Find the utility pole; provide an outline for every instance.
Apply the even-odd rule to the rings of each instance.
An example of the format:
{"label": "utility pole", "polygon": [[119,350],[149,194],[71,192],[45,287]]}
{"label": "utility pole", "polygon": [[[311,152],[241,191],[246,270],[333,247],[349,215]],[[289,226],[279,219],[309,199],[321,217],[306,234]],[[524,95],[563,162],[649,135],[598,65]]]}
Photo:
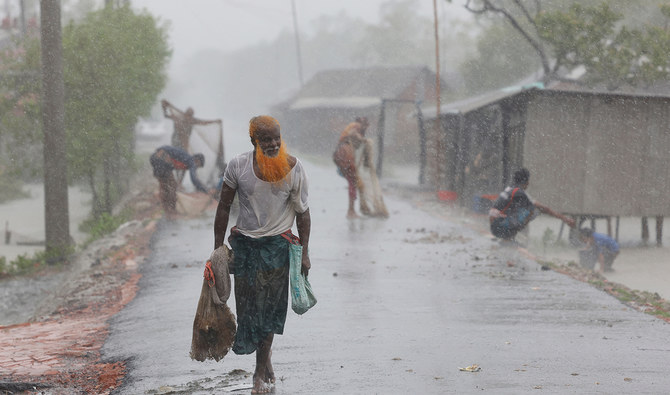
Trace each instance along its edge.
{"label": "utility pole", "polygon": [[441,108],[441,93],[440,62],[439,39],[438,21],[437,4],[437,0],[433,0],[434,16],[435,51],[436,59],[436,120],[434,124],[436,138],[438,143],[435,158],[433,158],[436,173],[436,180],[438,188],[442,188],[439,171],[439,156],[443,153],[444,149],[442,142],[442,133],[440,112]]}
{"label": "utility pole", "polygon": [[60,0],[40,0],[40,12],[42,90],[42,118],[44,137],[44,183],[45,217],[45,245],[49,257],[48,262],[52,263],[64,261],[71,246],[71,241],[69,225],[69,214],[67,180],[66,147],[64,119],[64,86],[62,52],[61,9]]}
{"label": "utility pole", "polygon": [[295,37],[296,45],[296,49],[298,68],[299,79],[301,87],[303,86],[303,76],[302,63],[300,45],[299,33],[297,20],[297,16],[295,4],[295,0],[291,0],[292,8],[293,21]]}
{"label": "utility pole", "polygon": [[21,36],[25,36],[27,29],[26,30],[25,10],[25,0],[21,0],[19,1],[20,9],[20,26]]}

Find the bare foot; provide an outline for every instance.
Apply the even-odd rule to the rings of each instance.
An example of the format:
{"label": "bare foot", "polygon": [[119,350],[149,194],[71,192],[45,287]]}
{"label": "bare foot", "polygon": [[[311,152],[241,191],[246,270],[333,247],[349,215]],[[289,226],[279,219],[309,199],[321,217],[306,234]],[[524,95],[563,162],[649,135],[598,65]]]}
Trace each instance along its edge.
{"label": "bare foot", "polygon": [[349,211],[347,214],[347,218],[350,219],[360,218],[359,217],[359,216],[356,212],[352,211]]}
{"label": "bare foot", "polygon": [[262,377],[254,375],[253,383],[253,387],[251,393],[254,394],[263,394],[272,392],[273,386],[273,385],[267,383],[264,379],[264,377]]}

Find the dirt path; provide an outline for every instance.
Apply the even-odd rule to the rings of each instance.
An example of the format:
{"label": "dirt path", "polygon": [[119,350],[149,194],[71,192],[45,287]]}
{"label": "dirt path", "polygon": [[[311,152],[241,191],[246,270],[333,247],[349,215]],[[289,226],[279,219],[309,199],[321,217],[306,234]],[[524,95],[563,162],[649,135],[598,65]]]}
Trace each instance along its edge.
{"label": "dirt path", "polygon": [[125,372],[123,362],[101,363],[100,350],[107,337],[108,320],[134,298],[140,276],[136,269],[149,253],[149,242],[155,228],[158,211],[153,192],[148,189],[143,189],[131,198],[127,204],[135,209],[135,219],[123,226],[111,236],[98,240],[77,255],[69,265],[56,273],[51,268],[24,280],[27,287],[45,277],[55,276],[63,287],[47,293],[48,297],[25,299],[23,303],[40,302],[31,322],[0,327],[0,392],[48,388],[50,393],[59,394],[88,393],[103,394],[108,393],[119,384]]}

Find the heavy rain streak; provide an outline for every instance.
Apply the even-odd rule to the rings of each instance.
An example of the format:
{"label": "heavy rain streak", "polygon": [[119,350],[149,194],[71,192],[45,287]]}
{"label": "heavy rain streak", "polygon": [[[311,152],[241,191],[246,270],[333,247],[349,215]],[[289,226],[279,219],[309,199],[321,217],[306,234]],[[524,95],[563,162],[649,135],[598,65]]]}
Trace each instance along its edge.
{"label": "heavy rain streak", "polygon": [[670,2],[641,0],[39,0],[0,0],[0,223],[5,231],[0,246],[0,394],[222,394],[227,393],[324,394],[387,394],[666,393],[670,387],[670,328],[669,237],[663,219],[670,211],[670,57]]}

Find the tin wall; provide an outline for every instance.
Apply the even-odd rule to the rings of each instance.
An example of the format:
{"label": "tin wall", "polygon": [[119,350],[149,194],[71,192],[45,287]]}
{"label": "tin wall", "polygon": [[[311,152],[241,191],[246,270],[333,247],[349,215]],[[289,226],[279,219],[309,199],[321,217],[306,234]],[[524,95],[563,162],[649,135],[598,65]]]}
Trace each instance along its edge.
{"label": "tin wall", "polygon": [[576,214],[590,214],[616,216],[666,216],[670,214],[670,181],[668,177],[668,166],[670,162],[670,102],[667,98],[622,96],[602,94],[584,94],[545,91],[538,93],[531,98],[528,105],[524,151],[524,164],[531,172],[531,179],[528,191],[535,199],[560,212]]}

